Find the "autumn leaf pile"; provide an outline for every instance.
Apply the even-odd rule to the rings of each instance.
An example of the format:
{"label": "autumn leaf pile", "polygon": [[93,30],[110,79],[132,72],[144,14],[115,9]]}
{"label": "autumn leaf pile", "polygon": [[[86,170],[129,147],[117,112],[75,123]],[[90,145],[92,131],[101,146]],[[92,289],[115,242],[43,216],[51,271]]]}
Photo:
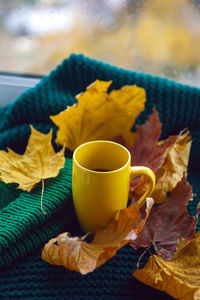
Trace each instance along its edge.
{"label": "autumn leaf pile", "polygon": [[[150,167],[156,175],[156,186],[151,198],[146,198],[146,205],[140,209],[136,202],[144,192],[149,180],[144,176],[133,179],[130,184],[130,195],[131,205],[117,213],[119,219],[113,218],[106,228],[97,227],[96,232],[91,242],[87,242],[87,234],[82,237],[72,237],[69,232],[62,233],[48,242],[42,250],[42,258],[52,264],[61,265],[70,270],[74,270],[82,274],[86,274],[93,271],[115,255],[118,250],[128,244],[132,247],[133,253],[139,249],[143,249],[143,253],[138,260],[137,268],[133,275],[137,279],[157,289],[164,291],[177,299],[200,299],[200,235],[196,230],[198,220],[199,204],[195,216],[188,215],[187,208],[189,201],[193,201],[192,187],[187,181],[187,173],[191,144],[191,139],[188,131],[182,131],[178,136],[170,136],[165,140],[160,140],[162,127],[157,110],[154,108],[152,113],[144,124],[136,127],[136,132],[130,132],[137,117],[144,109],[146,99],[144,89],[132,85],[108,92],[111,83],[97,80],[85,92],[76,96],[77,103],[56,115],[49,118],[58,126],[56,142],[63,147],[60,152],[55,153],[51,143],[52,133],[43,134],[31,127],[31,134],[24,154],[20,155],[9,149],[5,151],[0,151],[0,179],[7,183],[19,183],[19,188],[30,192],[37,183],[51,177],[56,177],[64,164],[64,148],[74,151],[76,147],[85,142],[100,139],[113,140],[127,147],[131,154],[131,165]],[[147,264],[140,269],[140,261],[143,255],[151,253]],[[45,191],[44,184],[41,193],[41,208],[43,212],[42,203],[42,196]]]}

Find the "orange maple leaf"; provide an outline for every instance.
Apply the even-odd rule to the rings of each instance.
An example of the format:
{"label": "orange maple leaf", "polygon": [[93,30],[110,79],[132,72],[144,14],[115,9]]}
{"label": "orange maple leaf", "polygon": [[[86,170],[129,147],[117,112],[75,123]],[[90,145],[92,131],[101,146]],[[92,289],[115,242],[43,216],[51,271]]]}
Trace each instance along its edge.
{"label": "orange maple leaf", "polygon": [[83,238],[77,237],[70,237],[69,232],[58,235],[56,238],[50,240],[44,247],[42,253],[42,259],[52,264],[61,265],[70,270],[75,270],[83,275],[93,271],[115,255],[118,249],[124,246],[131,241],[135,240],[142,229],[145,223],[153,204],[153,198],[147,198],[146,207],[146,215],[142,219],[137,203],[120,211],[117,221],[115,217],[106,228],[98,227],[93,240],[90,244],[84,241],[85,235]]}

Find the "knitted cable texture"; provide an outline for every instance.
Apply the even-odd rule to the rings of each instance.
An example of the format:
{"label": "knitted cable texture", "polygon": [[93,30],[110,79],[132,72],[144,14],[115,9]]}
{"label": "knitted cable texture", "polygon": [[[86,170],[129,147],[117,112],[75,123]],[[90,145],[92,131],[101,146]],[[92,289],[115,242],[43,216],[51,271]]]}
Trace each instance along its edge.
{"label": "knitted cable texture", "polygon": [[[75,272],[71,272],[61,267],[52,266],[41,260],[40,255],[43,244],[63,230],[68,229],[74,213],[71,196],[71,159],[67,158],[64,167],[56,178],[45,180],[45,189],[43,201],[47,215],[43,215],[40,209],[41,184],[37,185],[35,189],[30,193],[16,189],[16,185],[0,183],[0,267],[4,269],[1,273],[0,280],[0,299],[116,299],[143,299],[150,295],[152,299],[171,299],[171,297],[144,285],[133,278],[132,274],[140,254],[128,246],[121,249],[113,259],[107,262],[93,273],[83,276]],[[146,89],[147,100],[145,110],[137,119],[138,124],[142,123],[151,112],[154,105],[156,105],[163,126],[162,131],[162,137],[166,137],[170,134],[174,134],[185,128],[190,128],[193,142],[192,146],[188,179],[193,187],[193,191],[196,195],[194,201],[190,202],[188,209],[191,214],[195,214],[200,195],[199,159],[200,155],[200,90],[165,79],[122,69],[79,55],[73,54],[47,76],[44,77],[38,85],[22,94],[16,101],[0,110],[0,149],[11,148],[20,153],[24,152],[30,132],[29,123],[37,129],[45,133],[53,127],[55,137],[56,128],[49,118],[75,102],[75,95],[83,91],[89,84],[97,79],[113,81],[112,88],[116,89],[126,85],[135,84]]]}

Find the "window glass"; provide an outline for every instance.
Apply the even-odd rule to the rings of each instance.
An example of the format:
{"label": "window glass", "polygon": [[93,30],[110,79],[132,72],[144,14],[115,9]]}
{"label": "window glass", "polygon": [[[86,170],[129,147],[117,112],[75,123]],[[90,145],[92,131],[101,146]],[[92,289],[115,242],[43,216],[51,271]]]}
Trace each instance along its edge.
{"label": "window glass", "polygon": [[79,53],[125,68],[167,77],[188,84],[200,86],[200,1],[189,0],[63,0],[0,0],[0,71],[34,74],[46,74],[64,59],[72,53]]}

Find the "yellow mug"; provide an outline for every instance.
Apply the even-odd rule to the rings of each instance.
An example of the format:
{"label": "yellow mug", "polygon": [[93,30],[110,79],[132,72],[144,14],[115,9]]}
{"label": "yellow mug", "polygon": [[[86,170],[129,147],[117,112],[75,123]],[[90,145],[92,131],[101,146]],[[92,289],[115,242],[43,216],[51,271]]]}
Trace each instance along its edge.
{"label": "yellow mug", "polygon": [[72,190],[74,204],[76,213],[80,224],[83,230],[86,232],[94,233],[96,229],[96,225],[105,226],[119,210],[124,209],[127,205],[129,190],[129,184],[132,179],[137,176],[142,175],[148,176],[150,184],[144,194],[138,201],[138,205],[142,206],[145,201],[145,198],[151,195],[155,185],[155,176],[152,170],[146,167],[140,166],[131,167],[131,157],[130,153],[126,148],[119,144],[111,141],[97,140],[80,145],[74,152],[73,157]]}

